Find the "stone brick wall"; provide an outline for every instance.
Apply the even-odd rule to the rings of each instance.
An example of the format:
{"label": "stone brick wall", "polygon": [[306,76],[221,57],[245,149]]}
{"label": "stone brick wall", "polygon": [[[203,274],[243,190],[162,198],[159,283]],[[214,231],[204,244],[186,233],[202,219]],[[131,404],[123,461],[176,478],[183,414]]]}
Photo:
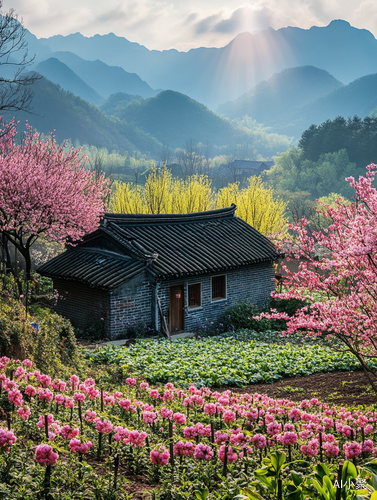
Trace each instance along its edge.
{"label": "stone brick wall", "polygon": [[[163,312],[168,322],[169,314],[169,292],[170,286],[183,283],[185,292],[185,303],[184,326],[185,331],[194,331],[198,323],[216,320],[219,315],[229,306],[233,305],[240,301],[248,300],[259,306],[264,306],[269,297],[271,292],[275,289],[274,272],[273,265],[269,262],[265,262],[248,267],[222,273],[226,275],[226,299],[212,302],[212,293],[211,289],[212,275],[207,275],[189,278],[184,280],[180,279],[160,283],[158,290],[158,294],[160,298]],[[188,308],[188,285],[196,283],[201,283],[201,307],[195,308]],[[159,316],[158,323],[158,328],[161,329],[161,321]]]}
{"label": "stone brick wall", "polygon": [[150,278],[144,273],[110,293],[110,313],[109,324],[111,332],[111,338],[114,339],[124,332],[127,324],[140,323],[144,323],[150,326],[154,326],[154,287],[150,282]]}
{"label": "stone brick wall", "polygon": [[86,285],[76,281],[69,281],[54,279],[54,287],[59,293],[59,298],[57,302],[56,311],[60,314],[70,319],[73,325],[78,328],[83,329],[87,328],[97,321],[104,317],[106,331],[109,331],[109,319],[110,311],[109,296],[107,292],[92,288]]}

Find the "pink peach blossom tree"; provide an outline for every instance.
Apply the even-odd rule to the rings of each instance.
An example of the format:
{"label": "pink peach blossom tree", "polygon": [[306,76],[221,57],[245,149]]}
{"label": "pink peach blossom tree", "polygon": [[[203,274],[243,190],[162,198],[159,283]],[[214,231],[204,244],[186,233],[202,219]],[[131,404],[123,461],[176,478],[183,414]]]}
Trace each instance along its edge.
{"label": "pink peach blossom tree", "polygon": [[16,128],[12,123],[0,129],[0,136],[3,135],[0,145],[0,230],[18,250],[25,260],[26,270],[26,278],[30,280],[31,268],[30,248],[42,234],[54,241],[73,243],[79,241],[87,233],[95,230],[105,210],[105,200],[109,190],[108,181],[103,176],[97,176],[85,168],[87,160],[79,149],[69,148],[66,143],[59,145],[52,134],[45,139],[28,125],[20,144],[16,142],[17,135]]}
{"label": "pink peach blossom tree", "polygon": [[286,299],[295,298],[306,303],[291,317],[284,313],[278,313],[274,310],[270,313],[263,313],[259,317],[287,320],[287,333],[298,332],[305,332],[310,335],[332,335],[341,341],[340,345],[357,357],[374,389],[377,389],[375,372],[368,363],[369,359],[377,357],[377,191],[372,184],[377,170],[377,165],[372,164],[367,167],[367,173],[357,181],[352,177],[346,179],[355,190],[355,195],[351,203],[345,203],[340,197],[333,206],[323,204],[316,210],[331,223],[320,231],[310,231],[308,221],[304,218],[288,225],[290,237],[280,240],[280,249],[284,250],[287,260],[298,259],[298,272],[292,272],[285,266],[285,291],[271,294],[276,298]]}

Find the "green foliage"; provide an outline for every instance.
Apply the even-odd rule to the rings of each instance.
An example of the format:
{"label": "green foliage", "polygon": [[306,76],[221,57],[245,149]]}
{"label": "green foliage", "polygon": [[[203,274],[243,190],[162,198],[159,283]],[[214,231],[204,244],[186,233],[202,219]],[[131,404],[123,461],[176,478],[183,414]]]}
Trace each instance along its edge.
{"label": "green foliage", "polygon": [[306,159],[303,149],[297,148],[293,148],[275,159],[276,163],[270,170],[264,172],[265,179],[270,186],[278,192],[282,191],[295,192],[309,192],[314,199],[334,193],[339,193],[343,196],[347,197],[352,195],[354,191],[344,179],[349,176],[356,176],[365,174],[365,169],[357,169],[356,164],[351,162],[346,149],[337,150],[337,152],[321,154],[317,160]]}
{"label": "green foliage", "polygon": [[289,338],[283,343],[275,344],[240,338],[234,337],[215,337],[199,339],[161,340],[141,340],[128,348],[109,346],[85,352],[85,357],[93,363],[118,364],[153,383],[175,382],[184,386],[194,383],[200,386],[241,386],[258,382],[273,382],[284,377],[308,375],[315,373],[361,369],[358,361],[350,353],[340,353],[318,344],[306,343],[305,339],[301,339],[301,345],[294,346],[289,343]]}
{"label": "green foliage", "polygon": [[[54,375],[67,373],[70,367],[76,367],[79,362],[79,357],[73,328],[69,321],[48,309],[34,308],[34,314],[26,319],[26,312],[22,303],[13,299],[0,299],[0,348],[2,355],[20,359],[28,358],[34,361],[36,367],[47,374]],[[31,321],[38,324],[39,331],[30,325]]]}
{"label": "green foliage", "polygon": [[377,149],[377,118],[366,117],[362,120],[357,116],[347,119],[339,116],[333,120],[327,120],[318,126],[313,125],[303,132],[298,146],[302,149],[304,159],[310,160],[312,162],[317,162],[321,156],[330,153],[338,152],[344,149],[347,151],[350,163],[355,163],[358,168],[364,169],[369,164],[376,161]]}

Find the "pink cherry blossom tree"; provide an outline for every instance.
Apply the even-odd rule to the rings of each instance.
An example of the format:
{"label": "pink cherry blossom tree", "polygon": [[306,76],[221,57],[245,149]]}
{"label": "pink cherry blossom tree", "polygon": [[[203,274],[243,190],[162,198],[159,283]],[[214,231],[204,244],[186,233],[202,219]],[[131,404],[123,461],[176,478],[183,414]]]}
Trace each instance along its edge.
{"label": "pink cherry blossom tree", "polygon": [[372,182],[377,171],[377,165],[372,164],[367,167],[366,176],[356,181],[352,176],[346,179],[355,190],[354,202],[345,203],[340,197],[333,207],[323,204],[316,210],[331,223],[328,227],[316,232],[309,230],[308,221],[304,218],[289,225],[290,237],[281,241],[279,245],[285,252],[287,259],[298,259],[298,272],[292,272],[284,265],[287,277],[285,282],[287,292],[273,293],[274,297],[283,299],[294,298],[307,302],[292,316],[274,311],[259,317],[287,319],[287,333],[298,332],[305,332],[311,335],[331,335],[340,340],[343,347],[357,357],[374,389],[377,389],[375,372],[368,364],[368,360],[377,357],[377,190],[373,187]]}
{"label": "pink cherry blossom tree", "polygon": [[102,176],[97,176],[85,168],[86,160],[79,149],[69,148],[67,144],[59,145],[52,135],[46,138],[35,132],[27,124],[27,130],[21,142],[16,142],[17,135],[16,128],[12,123],[0,129],[0,137],[4,132],[0,146],[0,230],[19,251],[25,259],[26,271],[26,278],[30,280],[31,266],[30,248],[40,236],[44,235],[54,241],[74,243],[82,238],[84,234],[95,230],[105,210],[105,200],[109,190],[107,180]]}

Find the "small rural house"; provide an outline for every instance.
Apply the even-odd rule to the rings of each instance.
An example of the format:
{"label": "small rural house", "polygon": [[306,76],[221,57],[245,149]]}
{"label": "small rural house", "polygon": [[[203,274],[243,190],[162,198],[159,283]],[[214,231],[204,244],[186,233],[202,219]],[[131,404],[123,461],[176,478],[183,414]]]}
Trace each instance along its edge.
{"label": "small rural house", "polygon": [[280,257],[271,241],[235,215],[236,205],[227,208],[199,213],[158,215],[126,214],[106,214],[98,229],[84,238],[77,246],[71,247],[39,268],[38,272],[53,279],[54,287],[60,294],[56,310],[70,319],[76,327],[85,328],[103,318],[108,336],[113,339],[124,333],[127,324],[143,323],[171,334],[182,331],[193,331],[199,323],[214,320],[227,307],[240,301],[249,300],[258,305],[263,305],[275,286],[273,262]]}

